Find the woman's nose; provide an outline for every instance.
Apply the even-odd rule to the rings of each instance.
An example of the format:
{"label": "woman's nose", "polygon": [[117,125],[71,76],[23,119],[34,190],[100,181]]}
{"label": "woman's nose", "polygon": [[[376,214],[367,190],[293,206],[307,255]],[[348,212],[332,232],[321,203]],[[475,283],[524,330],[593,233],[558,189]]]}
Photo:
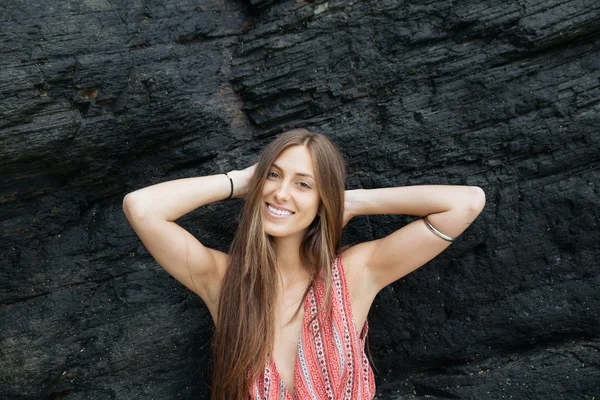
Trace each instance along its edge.
{"label": "woman's nose", "polygon": [[279,186],[275,192],[275,198],[280,201],[287,201],[289,198],[290,194],[288,184],[284,182],[282,182]]}

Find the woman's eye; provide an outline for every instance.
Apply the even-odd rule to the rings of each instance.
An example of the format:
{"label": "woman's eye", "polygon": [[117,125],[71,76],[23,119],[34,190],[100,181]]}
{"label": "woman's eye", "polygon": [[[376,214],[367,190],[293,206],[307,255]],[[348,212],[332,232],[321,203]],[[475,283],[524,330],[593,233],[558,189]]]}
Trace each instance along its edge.
{"label": "woman's eye", "polygon": [[304,188],[309,189],[311,188],[310,185],[306,184],[308,183],[303,182],[299,182],[300,186],[302,186]]}
{"label": "woman's eye", "polygon": [[276,172],[272,171],[271,170],[268,174],[268,178],[269,177],[277,178],[278,176],[278,174]]}

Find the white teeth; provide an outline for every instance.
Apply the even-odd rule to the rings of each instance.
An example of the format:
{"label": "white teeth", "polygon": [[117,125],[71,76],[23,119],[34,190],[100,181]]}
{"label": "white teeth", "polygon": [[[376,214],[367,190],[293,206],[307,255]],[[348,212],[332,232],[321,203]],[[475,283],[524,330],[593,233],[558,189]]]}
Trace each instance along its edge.
{"label": "white teeth", "polygon": [[286,211],[282,211],[275,208],[269,205],[268,204],[268,209],[274,214],[283,216],[286,215],[291,215],[292,213],[293,212]]}

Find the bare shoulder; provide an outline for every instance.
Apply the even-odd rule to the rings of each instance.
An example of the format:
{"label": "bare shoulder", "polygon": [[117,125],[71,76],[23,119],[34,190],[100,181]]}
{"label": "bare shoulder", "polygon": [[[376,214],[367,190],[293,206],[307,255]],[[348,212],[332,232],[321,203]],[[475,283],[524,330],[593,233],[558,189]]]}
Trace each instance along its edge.
{"label": "bare shoulder", "polygon": [[226,253],[212,249],[208,249],[215,263],[215,268],[212,275],[208,276],[199,271],[192,270],[192,275],[198,289],[200,296],[206,304],[214,320],[216,319],[221,288],[229,262],[230,256]]}
{"label": "bare shoulder", "polygon": [[215,264],[215,268],[214,275],[212,278],[212,282],[206,282],[212,287],[216,287],[220,288],[225,275],[230,258],[229,254],[213,249],[209,249],[214,260]]}
{"label": "bare shoulder", "polygon": [[369,272],[366,262],[369,256],[368,241],[351,247],[344,250],[340,256],[346,278],[348,292],[350,299],[352,312],[356,327],[357,332],[362,332],[365,322],[374,299],[378,292],[377,288],[373,284],[369,276]]}
{"label": "bare shoulder", "polygon": [[364,242],[345,249],[341,255],[344,270],[349,291],[353,300],[360,302],[367,301],[369,304],[378,292],[377,287],[372,283],[367,266],[371,252],[371,246],[369,242]]}

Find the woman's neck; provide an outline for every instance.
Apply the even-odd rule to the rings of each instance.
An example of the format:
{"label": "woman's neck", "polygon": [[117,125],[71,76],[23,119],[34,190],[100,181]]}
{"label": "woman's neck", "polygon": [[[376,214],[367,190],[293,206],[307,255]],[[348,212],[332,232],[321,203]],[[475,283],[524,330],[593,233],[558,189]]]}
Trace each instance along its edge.
{"label": "woman's neck", "polygon": [[274,237],[274,243],[276,247],[277,262],[277,266],[281,274],[282,283],[284,288],[289,286],[295,282],[297,283],[307,279],[308,277],[308,272],[302,262],[300,255],[300,247],[302,238],[299,234],[294,236],[282,237]]}

